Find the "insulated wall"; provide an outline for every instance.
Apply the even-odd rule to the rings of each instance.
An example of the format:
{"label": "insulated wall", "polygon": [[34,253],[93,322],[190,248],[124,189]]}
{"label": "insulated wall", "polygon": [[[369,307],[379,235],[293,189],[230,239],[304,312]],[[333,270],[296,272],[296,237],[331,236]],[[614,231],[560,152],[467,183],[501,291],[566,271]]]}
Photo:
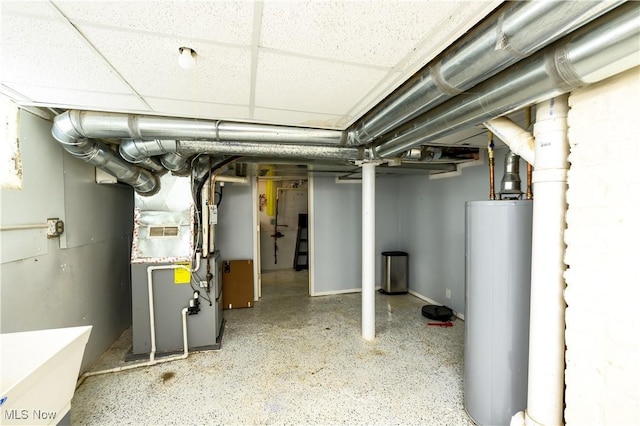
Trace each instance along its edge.
{"label": "insulated wall", "polygon": [[93,329],[85,353],[82,369],[86,370],[121,334],[131,324],[129,262],[133,216],[133,193],[130,187],[121,185],[99,185],[95,183],[95,168],[66,154],[51,136],[51,122],[21,110],[19,129],[23,182],[22,189],[1,189],[1,226],[44,223],[48,217],[57,217],[65,221],[65,231],[60,238],[47,239],[45,229],[4,231],[0,234],[1,258],[1,321],[0,332],[4,333],[85,325],[92,325]]}

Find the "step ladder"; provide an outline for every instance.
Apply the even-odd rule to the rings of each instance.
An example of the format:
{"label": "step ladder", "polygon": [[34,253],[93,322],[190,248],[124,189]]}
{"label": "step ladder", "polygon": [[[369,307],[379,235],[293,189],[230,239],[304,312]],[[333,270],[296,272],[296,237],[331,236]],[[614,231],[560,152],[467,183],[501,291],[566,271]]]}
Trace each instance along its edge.
{"label": "step ladder", "polygon": [[298,214],[298,226],[294,262],[294,270],[299,271],[308,269],[308,214]]}

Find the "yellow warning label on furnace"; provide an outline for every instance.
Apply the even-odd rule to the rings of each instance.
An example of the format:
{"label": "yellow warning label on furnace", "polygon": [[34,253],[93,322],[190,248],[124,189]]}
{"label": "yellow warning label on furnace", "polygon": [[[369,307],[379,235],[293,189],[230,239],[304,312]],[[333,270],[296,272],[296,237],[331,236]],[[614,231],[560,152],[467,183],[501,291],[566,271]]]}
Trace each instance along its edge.
{"label": "yellow warning label on furnace", "polygon": [[174,284],[189,284],[191,280],[191,262],[176,262],[175,265],[181,265],[186,268],[176,268],[174,271]]}

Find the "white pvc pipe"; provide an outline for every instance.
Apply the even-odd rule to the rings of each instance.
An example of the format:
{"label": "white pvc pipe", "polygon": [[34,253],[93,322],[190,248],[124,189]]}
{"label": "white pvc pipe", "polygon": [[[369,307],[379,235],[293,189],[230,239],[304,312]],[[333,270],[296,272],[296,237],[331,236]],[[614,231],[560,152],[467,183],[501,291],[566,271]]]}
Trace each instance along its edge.
{"label": "white pvc pipe", "polygon": [[364,163],[362,166],[362,337],[366,340],[371,340],[375,339],[375,165],[374,163]]}
{"label": "white pvc pipe", "polygon": [[189,354],[188,347],[187,318],[188,308],[182,309],[183,352],[182,354],[158,359],[155,359],[156,347],[155,324],[153,304],[152,279],[152,271],[162,269],[190,269],[182,265],[160,265],[158,266],[149,266],[147,269],[149,300],[150,322],[151,344],[151,351],[149,355],[149,361],[127,366],[123,366],[110,369],[96,371],[84,373],[77,381],[76,388],[80,386],[87,377],[112,373],[143,367],[152,366],[158,364],[187,358]]}
{"label": "white pvc pipe", "polygon": [[195,265],[191,270],[191,272],[195,272],[199,270],[200,268],[201,260],[201,256],[202,256],[200,251],[197,251],[195,254]]}
{"label": "white pvc pipe", "polygon": [[220,182],[233,183],[243,184],[248,185],[250,182],[248,178],[248,177],[237,176],[229,175],[219,175],[216,177],[216,181]]}
{"label": "white pvc pipe", "polygon": [[38,224],[16,225],[12,225],[2,226],[0,227],[0,231],[20,230],[33,229],[48,228],[48,224],[44,223],[46,224]]}
{"label": "white pvc pipe", "polygon": [[[191,273],[191,270],[185,266],[174,264],[166,265],[149,266],[147,269],[148,286],[149,304],[149,317],[151,340],[150,362],[155,361],[156,345],[155,320],[153,290],[152,272],[156,270],[168,270],[183,269]],[[185,326],[185,332],[186,330],[186,324]]]}
{"label": "white pvc pipe", "polygon": [[527,425],[558,425],[563,423],[565,330],[565,304],[563,293],[565,288],[563,255],[565,247],[563,236],[566,225],[565,215],[567,209],[565,196],[567,185],[568,155],[569,147],[567,133],[568,94],[541,103],[537,107],[536,123],[534,127],[535,141],[535,170],[533,174],[533,185],[534,189],[531,282],[528,381],[528,398],[525,419]]}
{"label": "white pvc pipe", "polygon": [[184,308],[182,311],[183,346],[183,353],[180,355],[151,360],[146,362],[133,365],[118,367],[110,369],[90,372],[84,373],[79,379],[76,385],[76,388],[82,384],[82,383],[87,377],[112,373],[143,367],[156,365],[156,364],[168,362],[187,358],[189,354],[188,349],[187,319],[188,308]]}
{"label": "white pvc pipe", "polygon": [[515,154],[521,157],[530,164],[534,164],[535,155],[534,146],[534,138],[532,134],[522,128],[507,117],[498,117],[482,124],[490,131],[509,146],[510,150]]}
{"label": "white pvc pipe", "polygon": [[209,224],[210,219],[209,216],[209,208],[208,208],[210,200],[209,201],[210,185],[212,184],[211,179],[208,179],[206,183],[204,184],[200,194],[201,200],[202,212],[201,217],[202,251],[203,257],[207,258],[209,257],[210,249],[209,247],[210,239],[209,233],[211,228]]}
{"label": "white pvc pipe", "polygon": [[[216,225],[212,222],[218,222],[211,219],[213,219],[210,214],[207,216],[207,220],[206,225],[203,221],[203,229],[208,229],[208,249],[207,258],[210,254],[215,252],[215,235]],[[213,209],[215,214],[217,214],[217,207],[215,204],[215,196],[210,193],[210,198],[209,202]],[[215,183],[219,180],[219,176],[214,175],[210,182],[210,185],[213,185],[213,189],[215,190]],[[222,181],[220,184],[221,188],[225,185]],[[211,186],[207,190],[211,191]]]}

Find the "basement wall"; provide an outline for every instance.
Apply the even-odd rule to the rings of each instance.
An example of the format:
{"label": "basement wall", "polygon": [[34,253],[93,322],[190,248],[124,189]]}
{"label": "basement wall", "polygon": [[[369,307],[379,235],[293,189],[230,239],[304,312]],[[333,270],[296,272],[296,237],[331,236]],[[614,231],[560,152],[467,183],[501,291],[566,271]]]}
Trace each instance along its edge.
{"label": "basement wall", "polygon": [[[483,164],[461,168],[461,175],[429,180],[427,175],[406,176],[401,178],[399,184],[399,215],[401,241],[405,251],[410,253],[411,290],[416,294],[436,303],[448,306],[460,314],[465,313],[465,202],[470,201],[489,200],[489,174],[486,159]],[[504,157],[508,149],[504,148],[495,150],[495,190],[497,195],[500,190],[500,182],[503,175]],[[522,181],[522,191],[526,191],[526,163],[520,159],[520,173]],[[487,259],[488,262],[500,263],[501,259]],[[450,290],[451,298],[446,297],[446,289]]]}
{"label": "basement wall", "polygon": [[216,227],[216,247],[220,249],[221,256],[222,260],[238,260],[253,259],[253,242],[254,236],[252,190],[250,184],[229,183],[225,183],[223,194],[218,213],[218,224]]}
{"label": "basement wall", "polygon": [[61,238],[47,239],[45,229],[1,231],[0,236],[1,259],[0,272],[0,332],[5,333],[85,325],[93,325],[81,369],[86,371],[109,347],[131,323],[129,259],[133,218],[133,191],[126,185],[99,185],[95,183],[95,168],[68,155],[51,136],[52,123],[21,110],[19,124],[19,137],[23,168],[23,189],[1,189],[1,226],[45,223],[48,217],[64,219],[65,231]]}
{"label": "basement wall", "polygon": [[[314,263],[314,295],[330,294],[361,291],[362,279],[362,185],[358,183],[336,183],[334,177],[316,177],[310,178],[310,193],[313,198],[313,219],[314,233],[311,241]],[[380,287],[381,271],[381,251],[404,250],[404,246],[400,242],[398,215],[398,190],[399,178],[390,176],[376,176],[376,286]]]}
{"label": "basement wall", "polygon": [[570,111],[568,116],[570,149],[567,199],[568,203],[565,262],[568,267],[565,273],[566,285],[566,369],[565,420],[567,425],[601,424],[620,425],[640,424],[640,318],[637,313],[639,280],[638,255],[640,198],[639,194],[640,176],[637,166],[640,155],[640,119],[640,67],[573,93],[569,97]]}

